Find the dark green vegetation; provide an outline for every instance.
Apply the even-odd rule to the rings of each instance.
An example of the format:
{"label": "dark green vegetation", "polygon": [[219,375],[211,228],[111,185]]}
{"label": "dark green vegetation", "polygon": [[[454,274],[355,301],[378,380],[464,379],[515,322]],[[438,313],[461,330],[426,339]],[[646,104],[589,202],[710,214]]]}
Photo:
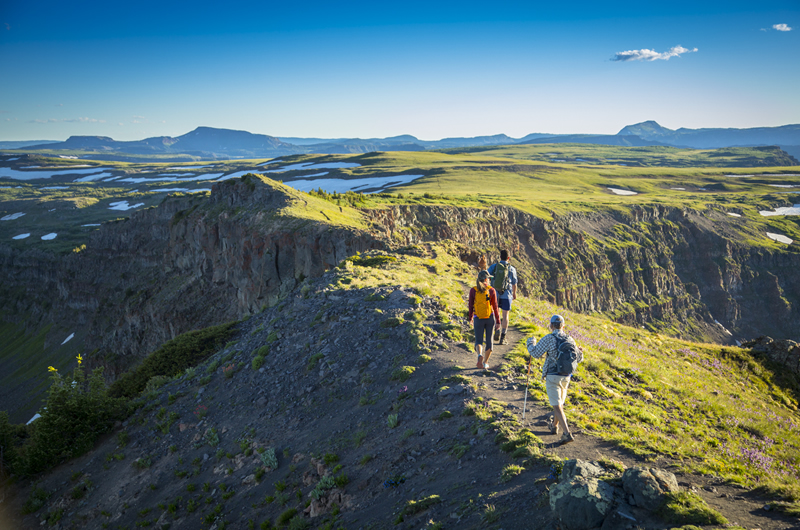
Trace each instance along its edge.
{"label": "dark green vegetation", "polygon": [[125,374],[114,382],[110,390],[111,396],[131,398],[139,394],[153,377],[161,376],[170,378],[180,374],[188,368],[195,366],[217,351],[234,333],[233,327],[235,323],[229,323],[183,334],[164,344],[161,348],[150,355],[134,370]]}
{"label": "dark green vegetation", "polygon": [[66,459],[77,457],[93,447],[98,437],[108,431],[116,420],[126,417],[125,400],[110,398],[100,369],[96,369],[87,377],[79,363],[72,373],[63,375],[51,367],[51,386],[40,418],[27,428],[13,427],[8,424],[8,419],[5,413],[0,414],[0,442],[4,451],[4,462],[10,472],[19,475],[28,475],[45,471]]}

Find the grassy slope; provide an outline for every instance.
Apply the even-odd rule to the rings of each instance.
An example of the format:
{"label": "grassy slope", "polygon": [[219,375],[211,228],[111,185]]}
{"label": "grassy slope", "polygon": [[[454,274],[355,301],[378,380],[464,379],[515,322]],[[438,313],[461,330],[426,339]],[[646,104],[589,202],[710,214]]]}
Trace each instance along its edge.
{"label": "grassy slope", "polygon": [[[587,433],[612,441],[641,455],[653,458],[666,457],[677,460],[685,471],[712,474],[752,487],[765,485],[800,498],[800,415],[798,411],[798,388],[780,377],[781,370],[776,371],[740,348],[687,342],[612,323],[600,318],[573,313],[542,301],[519,299],[511,321],[539,338],[545,333],[549,315],[559,313],[566,317],[570,333],[584,349],[585,359],[578,372],[580,380],[573,389],[570,406],[573,419]],[[435,259],[407,256],[380,269],[354,267],[351,277],[336,286],[342,288],[400,284],[414,286],[419,292],[439,296],[448,310],[460,316],[467,316],[461,294],[473,275],[442,246],[436,245]],[[510,369],[523,381],[526,352],[521,344],[510,356]],[[535,365],[531,388],[532,398],[547,401]],[[436,274],[437,282],[430,283],[430,272]]]}
{"label": "grassy slope", "polygon": [[[750,487],[761,486],[800,501],[800,422],[798,381],[784,377],[781,367],[769,366],[740,348],[683,341],[571,312],[539,300],[518,299],[511,322],[539,338],[546,333],[550,314],[559,313],[566,317],[568,331],[584,349],[585,360],[578,369],[579,381],[570,389],[570,418],[586,433],[617,444],[649,459],[674,459],[683,471],[717,476]],[[408,256],[379,268],[353,267],[351,277],[336,286],[340,288],[403,284],[415,287],[419,292],[438,296],[451,313],[465,318],[464,287],[474,276],[448,250],[446,245],[435,245],[434,258]],[[527,352],[521,343],[508,357],[508,370],[524,383]],[[539,376],[541,361],[536,361],[531,376],[531,398],[545,403],[547,399]],[[430,282],[430,273],[436,274],[437,282]]]}

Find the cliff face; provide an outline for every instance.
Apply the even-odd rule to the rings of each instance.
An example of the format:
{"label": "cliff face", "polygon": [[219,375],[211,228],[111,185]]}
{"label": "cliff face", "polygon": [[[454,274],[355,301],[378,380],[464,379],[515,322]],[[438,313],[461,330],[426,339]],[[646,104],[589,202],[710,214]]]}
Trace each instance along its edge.
{"label": "cliff face", "polygon": [[[450,239],[462,245],[462,259],[474,264],[484,251],[494,261],[500,248],[509,248],[520,276],[519,292],[524,296],[542,297],[577,312],[601,312],[621,323],[647,326],[673,335],[724,343],[765,334],[779,339],[800,337],[800,253],[759,248],[740,243],[725,229],[731,218],[718,211],[697,212],[657,207],[637,208],[625,213],[572,214],[547,221],[512,208],[496,207],[482,210],[442,206],[397,206],[362,212],[373,228],[369,231],[340,227],[281,214],[285,206],[299,199],[266,182],[236,179],[215,185],[210,197],[167,198],[159,207],[136,212],[127,220],[108,224],[96,232],[84,251],[61,257],[34,251],[18,253],[0,245],[2,318],[36,332],[52,325],[43,347],[66,362],[77,352],[98,352],[89,356],[94,364],[103,364],[111,377],[168,340],[187,331],[245,317],[279,301],[307,277],[315,277],[358,251]],[[7,400],[20,400],[40,382],[27,380],[1,385],[0,410],[14,410]],[[58,345],[69,332],[77,333],[69,348]],[[11,363],[21,367],[27,360],[21,354]]]}
{"label": "cliff face", "polygon": [[183,332],[252,315],[294,289],[304,278],[318,275],[354,253],[384,245],[366,231],[282,217],[276,213],[291,199],[271,186],[236,180],[215,185],[210,199],[203,197],[169,198],[158,207],[133,213],[129,219],[106,225],[95,233],[84,251],[63,257],[37,252],[16,253],[0,247],[0,265],[5,283],[0,294],[5,300],[6,320],[15,320],[34,330],[52,322],[62,331],[47,339],[45,348],[58,346],[65,330],[77,330],[85,351],[99,351],[94,362],[106,365],[109,376],[128,367],[132,362]]}
{"label": "cliff face", "polygon": [[651,326],[674,335],[725,343],[766,333],[781,338],[800,337],[800,277],[794,271],[800,270],[800,253],[767,250],[733,242],[726,227],[731,218],[717,211],[697,212],[664,207],[635,208],[629,213],[610,212],[568,215],[549,222],[510,208],[498,207],[483,210],[448,207],[397,207],[367,212],[370,217],[384,229],[386,236],[406,244],[450,238],[473,250],[464,256],[475,263],[478,252],[490,251],[496,260],[498,248],[509,248],[520,275],[520,288],[525,296],[541,296],[577,312],[603,312],[620,323]]}

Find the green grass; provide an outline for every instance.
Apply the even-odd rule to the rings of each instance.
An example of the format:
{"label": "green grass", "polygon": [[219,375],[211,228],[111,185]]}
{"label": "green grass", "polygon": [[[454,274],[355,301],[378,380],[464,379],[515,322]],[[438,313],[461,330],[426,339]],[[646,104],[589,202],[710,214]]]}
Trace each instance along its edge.
{"label": "green grass", "polygon": [[[622,446],[645,459],[670,458],[681,471],[721,477],[747,487],[764,487],[769,493],[800,500],[797,470],[800,466],[800,418],[798,411],[800,386],[777,367],[767,365],[741,348],[685,341],[649,331],[616,324],[605,318],[575,313],[543,301],[520,296],[511,315],[513,325],[540,339],[547,331],[550,314],[558,313],[566,317],[566,329],[584,350],[585,361],[578,366],[578,379],[571,385],[567,409],[570,420],[587,434]],[[338,269],[331,281],[345,288],[372,288],[383,285],[429,285],[434,295],[451,315],[463,312],[465,265],[452,257],[457,251],[445,242],[431,245],[437,260],[428,259],[425,254],[403,254],[401,259],[378,269]],[[473,401],[464,413],[497,432],[496,443],[524,466],[546,463],[551,459],[541,451],[541,442],[522,428],[515,414],[499,401]],[[525,384],[527,352],[521,342],[506,357],[506,374]],[[528,401],[546,406],[548,402],[540,376],[541,361],[535,361],[530,378]],[[428,266],[436,268],[437,282],[427,282]],[[468,383],[468,378],[453,376],[452,383]],[[346,276],[352,281],[343,285],[339,280]],[[397,378],[405,373],[395,368]]]}
{"label": "green grass", "polygon": [[[541,301],[520,299],[512,316],[527,333],[540,337],[546,332],[548,314],[561,313],[567,320],[566,329],[584,350],[585,361],[578,368],[579,381],[571,386],[567,408],[570,419],[588,434],[614,442],[646,459],[670,457],[686,472],[713,475],[750,487],[759,487],[795,500],[800,499],[797,470],[800,463],[800,416],[797,411],[800,392],[796,381],[783,377],[784,369],[766,365],[741,348],[689,342],[616,324],[594,317],[573,313]],[[541,361],[534,361],[529,390],[529,401],[548,403],[540,377]],[[520,343],[507,357],[513,374],[522,382],[525,378],[526,351]]]}

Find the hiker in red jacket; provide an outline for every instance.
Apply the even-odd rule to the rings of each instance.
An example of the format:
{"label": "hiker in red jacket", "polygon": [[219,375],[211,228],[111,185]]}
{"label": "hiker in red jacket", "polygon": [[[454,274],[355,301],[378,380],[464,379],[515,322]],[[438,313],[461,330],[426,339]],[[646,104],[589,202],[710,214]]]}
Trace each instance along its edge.
{"label": "hiker in red jacket", "polygon": [[[475,338],[475,351],[478,357],[477,362],[477,369],[488,369],[488,361],[491,355],[493,346],[493,329],[500,321],[496,290],[489,285],[490,276],[486,270],[481,270],[478,275],[476,285],[470,290],[468,306],[468,321],[473,321]],[[485,351],[482,350],[485,339]]]}

